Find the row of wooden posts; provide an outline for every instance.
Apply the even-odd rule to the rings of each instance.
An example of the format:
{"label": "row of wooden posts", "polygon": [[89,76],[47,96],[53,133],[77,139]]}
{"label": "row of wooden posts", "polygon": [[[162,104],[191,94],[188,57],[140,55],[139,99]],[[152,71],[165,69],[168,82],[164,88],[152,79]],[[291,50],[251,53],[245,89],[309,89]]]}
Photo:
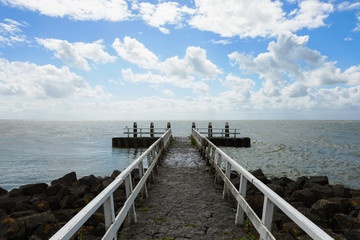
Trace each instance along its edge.
{"label": "row of wooden posts", "polygon": [[[213,137],[213,129],[212,124],[213,123],[209,122],[208,127],[208,137]],[[230,137],[230,133],[229,124],[227,121],[225,124],[225,137]],[[196,129],[196,125],[195,122],[192,122],[192,129]]]}
{"label": "row of wooden posts", "polygon": [[[152,121],[150,124],[150,137],[155,137],[155,129],[154,124]],[[135,137],[135,138],[139,135],[137,134],[138,132],[137,122],[134,122],[133,125],[133,137]],[[167,124],[167,128],[163,130],[165,130],[165,131],[169,129],[171,129],[171,124],[169,121]]]}

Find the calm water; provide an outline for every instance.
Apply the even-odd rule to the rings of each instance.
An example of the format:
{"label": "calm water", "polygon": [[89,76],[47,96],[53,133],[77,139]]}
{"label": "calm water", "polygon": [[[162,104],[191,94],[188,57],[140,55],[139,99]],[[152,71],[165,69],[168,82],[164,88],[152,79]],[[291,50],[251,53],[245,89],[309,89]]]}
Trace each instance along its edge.
{"label": "calm water", "polygon": [[[116,149],[111,147],[111,137],[116,136],[122,136],[122,129],[126,126],[132,127],[132,122],[115,121],[35,121],[0,120],[0,186],[8,190],[29,183],[44,182],[48,183],[52,180],[58,178],[71,171],[75,171],[78,177],[93,174],[97,176],[110,175],[114,169],[123,170],[145,150],[143,149]],[[327,175],[332,183],[341,183],[352,188],[359,188],[360,184],[360,121],[229,121],[231,128],[241,128],[243,136],[251,137],[253,147],[245,149],[223,148],[227,153],[249,170],[260,168],[269,176],[287,176],[291,178],[295,178],[301,175]],[[172,121],[173,136],[190,136],[191,121]],[[224,121],[213,121],[213,127],[224,127]],[[166,127],[166,121],[155,122],[155,127]],[[196,121],[197,127],[207,127],[207,122]],[[148,127],[150,122],[138,122],[138,127]]]}

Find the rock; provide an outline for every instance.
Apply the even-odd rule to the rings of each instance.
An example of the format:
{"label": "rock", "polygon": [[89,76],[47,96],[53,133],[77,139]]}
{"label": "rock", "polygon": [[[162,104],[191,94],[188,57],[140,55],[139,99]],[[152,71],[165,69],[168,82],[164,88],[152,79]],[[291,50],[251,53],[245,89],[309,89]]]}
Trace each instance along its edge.
{"label": "rock", "polygon": [[49,211],[47,212],[45,212],[28,216],[26,216],[22,218],[25,223],[26,229],[30,230],[34,230],[41,225],[51,223],[56,223],[56,219],[54,215]]}
{"label": "rock", "polygon": [[258,169],[250,172],[250,173],[256,177],[258,179],[265,184],[268,184],[272,182],[266,178],[261,169]]}
{"label": "rock", "polygon": [[43,183],[39,183],[37,184],[29,184],[22,186],[19,188],[21,191],[23,195],[33,195],[42,193],[48,186],[47,184]]}
{"label": "rock", "polygon": [[34,203],[45,200],[49,197],[44,193],[39,193],[41,194],[37,194],[33,195],[29,201],[30,203]]}
{"label": "rock", "polygon": [[49,208],[52,210],[50,211],[55,211],[60,209],[61,207],[61,197],[57,196],[52,196],[48,198],[48,200]]}
{"label": "rock", "polygon": [[97,178],[93,175],[88,175],[90,176],[85,176],[76,181],[73,185],[74,189],[75,188],[79,186],[84,185],[91,187],[96,185],[97,183]]}
{"label": "rock", "polygon": [[360,229],[346,229],[345,228],[344,233],[347,239],[353,239],[355,240],[358,239],[356,240],[360,239]]}
{"label": "rock", "polygon": [[267,186],[281,197],[284,197],[284,194],[285,190],[283,186],[275,184],[268,184]]}
{"label": "rock", "polygon": [[71,172],[60,178],[52,181],[51,184],[52,185],[59,184],[67,186],[72,186],[73,182],[75,182],[77,179],[76,174],[75,172]]}
{"label": "rock", "polygon": [[327,185],[329,184],[328,177],[326,176],[310,176],[309,180],[310,182],[322,185]]}
{"label": "rock", "polygon": [[111,178],[115,179],[115,178],[122,172],[118,170],[114,170],[111,176]]}
{"label": "rock", "polygon": [[0,209],[2,209],[6,211],[7,212],[15,212],[11,210],[16,207],[17,203],[27,202],[30,200],[30,196],[26,196],[12,197],[7,197],[5,196],[0,198]]}
{"label": "rock", "polygon": [[329,198],[328,200],[337,204],[340,205],[341,209],[341,213],[348,214],[351,212],[351,204],[349,199],[348,198],[336,197],[334,198]]}
{"label": "rock", "polygon": [[80,198],[78,194],[74,192],[72,192],[72,193],[64,197],[61,202],[61,207],[64,208],[72,208],[74,202]]}
{"label": "rock", "polygon": [[335,203],[325,199],[321,199],[319,200],[311,206],[311,212],[318,215],[322,218],[325,219],[329,219],[333,217],[336,213],[340,213],[341,212],[341,208],[340,204]]}
{"label": "rock", "polygon": [[21,190],[19,189],[13,189],[8,193],[9,195],[9,197],[19,197],[23,195]]}
{"label": "rock", "polygon": [[26,234],[26,230],[24,221],[18,218],[14,219],[15,218],[4,218],[0,223],[0,240],[3,236],[3,238],[11,240],[14,239],[25,239]]}
{"label": "rock", "polygon": [[334,215],[333,224],[335,224],[336,229],[340,230],[349,229],[360,229],[360,220],[353,218],[341,213],[339,213]]}
{"label": "rock", "polygon": [[290,195],[294,192],[301,189],[300,185],[295,182],[291,182],[286,186],[285,187],[285,192],[286,194],[290,194]]}
{"label": "rock", "polygon": [[0,187],[0,197],[8,194],[8,191],[5,189]]}
{"label": "rock", "polygon": [[350,200],[351,205],[353,209],[360,209],[360,197],[352,197]]}
{"label": "rock", "polygon": [[78,197],[82,197],[86,194],[84,193],[87,193],[90,188],[88,185],[81,185],[77,187],[74,189],[74,192],[78,194],[80,196]]}
{"label": "rock", "polygon": [[290,234],[286,233],[278,232],[274,232],[273,235],[276,238],[274,239],[281,240],[294,240],[294,239]]}
{"label": "rock", "polygon": [[39,238],[37,239],[48,239],[56,233],[62,226],[60,223],[47,223],[39,226],[33,234],[32,236],[35,236]]}
{"label": "rock", "polygon": [[255,196],[248,196],[247,195],[246,200],[254,211],[260,218],[262,214],[262,212],[264,197],[263,195],[257,195]]}
{"label": "rock", "polygon": [[63,188],[64,187],[59,184],[53,184],[55,185],[51,185],[47,187],[47,189],[43,192],[49,196],[54,196],[60,192]]}
{"label": "rock", "polygon": [[60,210],[54,211],[53,213],[58,222],[67,222],[74,216],[75,216],[74,210],[70,209],[62,209]]}
{"label": "rock", "polygon": [[328,185],[326,186],[324,186],[319,184],[315,184],[311,186],[309,190],[314,193],[314,194],[317,198],[318,199],[327,199],[334,196],[332,190]]}
{"label": "rock", "polygon": [[313,192],[308,189],[304,189],[302,190],[298,190],[294,192],[291,196],[291,201],[294,202],[300,201],[303,202],[306,207],[311,207],[311,205],[315,203],[317,199]]}
{"label": "rock", "polygon": [[26,210],[28,211],[15,212],[10,214],[10,218],[18,218],[31,215],[37,214],[38,213],[34,210]]}
{"label": "rock", "polygon": [[348,188],[346,188],[342,185],[337,185],[333,186],[333,189],[334,197],[339,197],[350,198],[351,194],[350,196],[350,189]]}
{"label": "rock", "polygon": [[103,188],[105,188],[110,184],[111,184],[114,179],[110,177],[104,177],[103,182],[102,180],[102,184]]}
{"label": "rock", "polygon": [[41,201],[36,202],[32,205],[34,205],[36,210],[38,211],[36,212],[42,213],[40,212],[45,212],[51,209],[50,208],[50,207],[48,202],[43,200]]}
{"label": "rock", "polygon": [[283,228],[285,232],[289,234],[293,237],[297,239],[297,237],[304,234],[305,233],[298,225],[293,222],[290,222],[283,224]]}
{"label": "rock", "polygon": [[308,178],[303,176],[303,177],[296,178],[298,179],[295,181],[295,184],[299,187],[297,188],[302,189],[304,187],[305,183],[309,181],[309,180]]}

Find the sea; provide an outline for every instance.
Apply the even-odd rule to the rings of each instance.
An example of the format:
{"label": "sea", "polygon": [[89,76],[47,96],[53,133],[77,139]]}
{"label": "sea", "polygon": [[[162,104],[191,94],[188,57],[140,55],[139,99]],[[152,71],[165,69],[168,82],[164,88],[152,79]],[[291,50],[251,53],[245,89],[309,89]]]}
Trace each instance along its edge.
{"label": "sea", "polygon": [[[0,187],[9,190],[26,184],[43,182],[48,183],[72,171],[76,172],[78,178],[92,174],[96,176],[110,176],[115,169],[123,170],[146,150],[144,149],[126,149],[112,148],[112,137],[127,136],[123,134],[124,127],[133,127],[133,121],[54,121],[32,120],[0,120]],[[224,151],[249,171],[261,168],[267,177],[287,177],[294,179],[300,176],[306,176],[327,175],[331,184],[341,184],[356,189],[360,188],[360,121],[315,121],[261,120],[228,121],[211,121],[213,128],[224,128],[226,122],[233,128],[240,129],[241,137],[251,137],[251,148],[242,148],[222,147]],[[167,123],[171,122],[173,137],[188,137],[191,132],[192,121],[154,121],[155,128],[165,128]],[[148,128],[151,121],[137,121],[137,127],[142,128]],[[209,121],[195,121],[196,127],[203,128],[208,126]]]}

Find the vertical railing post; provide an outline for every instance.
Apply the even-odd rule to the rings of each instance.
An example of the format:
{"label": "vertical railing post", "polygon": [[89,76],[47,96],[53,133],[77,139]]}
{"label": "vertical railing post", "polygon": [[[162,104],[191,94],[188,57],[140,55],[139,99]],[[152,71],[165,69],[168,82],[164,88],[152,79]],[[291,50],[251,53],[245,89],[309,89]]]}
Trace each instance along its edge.
{"label": "vertical railing post", "polygon": [[[228,162],[230,161],[226,161],[226,165],[225,174],[227,179],[228,177],[228,180],[230,180],[231,174],[231,163]],[[229,197],[229,189],[226,185],[224,180],[224,184],[223,197],[225,199]]]}
{"label": "vertical railing post", "polygon": [[133,124],[133,137],[136,138],[137,136],[137,124],[135,121]]}
{"label": "vertical railing post", "polygon": [[[139,170],[139,176],[141,180],[144,175],[144,171],[143,162],[141,161],[138,166]],[[142,187],[141,196],[143,198],[148,198],[148,195],[146,183],[145,182],[143,189]]]}
{"label": "vertical railing post", "polygon": [[[104,212],[105,226],[105,230],[107,230],[111,225],[114,222],[115,218],[115,212],[114,205],[113,194],[111,194],[105,201],[103,205]],[[117,238],[116,234],[113,238],[114,239],[116,240]]]}
{"label": "vertical railing post", "polygon": [[213,123],[209,122],[208,127],[208,136],[209,138],[213,136],[212,133],[212,124]]}
{"label": "vertical railing post", "polygon": [[[150,151],[147,155],[147,157],[148,169],[149,169],[152,163],[151,154],[151,153]],[[154,173],[155,172],[151,171],[150,176],[150,182],[153,183],[154,183]]]}
{"label": "vertical railing post", "polygon": [[229,137],[230,136],[229,133],[229,124],[227,121],[225,124],[225,137]]}
{"label": "vertical railing post", "polygon": [[[218,156],[216,164],[216,166],[217,164],[221,172],[222,159],[222,155],[219,153],[218,152]],[[215,183],[220,183],[220,177],[219,173],[215,170]]]}
{"label": "vertical railing post", "polygon": [[[262,221],[267,228],[271,231],[272,217],[273,219],[274,206],[275,206],[273,202],[266,196],[264,196],[263,212],[262,215]],[[261,237],[260,239],[262,240],[265,239]]]}
{"label": "vertical railing post", "polygon": [[[127,177],[125,179],[125,183],[126,197],[129,198],[133,191],[132,182],[131,173],[129,173]],[[137,221],[136,217],[135,206],[135,205],[134,202],[129,210],[128,215],[130,223],[136,222]]]}
{"label": "vertical railing post", "polygon": [[196,127],[196,126],[195,122],[192,122],[192,129],[195,129]]}
{"label": "vertical railing post", "polygon": [[[243,174],[241,174],[239,188],[239,192],[241,196],[245,199],[246,198],[247,182],[246,176],[245,178]],[[243,224],[244,220],[244,211],[238,202],[237,207],[237,211],[235,219],[235,224],[238,225]]]}
{"label": "vertical railing post", "polygon": [[169,121],[167,124],[167,130],[171,128],[171,123]]}
{"label": "vertical railing post", "polygon": [[154,137],[154,124],[152,121],[150,124],[150,137]]}

